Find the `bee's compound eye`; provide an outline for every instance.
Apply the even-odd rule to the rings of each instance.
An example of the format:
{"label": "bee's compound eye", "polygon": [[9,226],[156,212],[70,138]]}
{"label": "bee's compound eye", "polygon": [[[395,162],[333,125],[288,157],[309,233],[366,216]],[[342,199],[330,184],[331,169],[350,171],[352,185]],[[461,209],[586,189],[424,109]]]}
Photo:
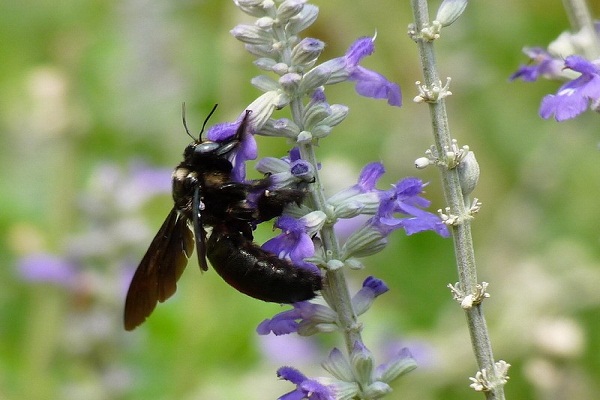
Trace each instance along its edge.
{"label": "bee's compound eye", "polygon": [[205,155],[210,154],[214,152],[218,149],[219,149],[221,145],[220,144],[216,142],[207,141],[205,142],[200,143],[194,147],[194,154],[197,155]]}

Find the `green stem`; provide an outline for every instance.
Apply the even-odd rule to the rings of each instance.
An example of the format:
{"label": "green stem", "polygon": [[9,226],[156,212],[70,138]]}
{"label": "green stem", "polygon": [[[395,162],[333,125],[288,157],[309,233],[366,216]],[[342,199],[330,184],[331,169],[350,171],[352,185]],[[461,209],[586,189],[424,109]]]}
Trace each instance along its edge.
{"label": "green stem", "polygon": [[[470,226],[470,215],[464,201],[456,168],[440,167],[441,179],[446,201],[450,209],[450,214],[458,216],[459,223],[451,227],[453,235],[454,245],[460,288],[465,294],[475,293],[477,278],[475,258]],[[480,370],[486,369],[490,382],[497,382],[498,378],[490,340],[482,306],[479,304],[465,310],[469,330],[474,353]],[[452,144],[444,98],[429,103],[435,145],[438,156],[442,159]],[[417,41],[420,54],[425,86],[430,88],[437,84],[441,86],[437,69],[433,43],[420,37]],[[426,0],[411,0],[415,21],[416,34],[429,25],[428,9]],[[502,384],[498,384],[485,393],[487,399],[501,400],[505,398]]]}

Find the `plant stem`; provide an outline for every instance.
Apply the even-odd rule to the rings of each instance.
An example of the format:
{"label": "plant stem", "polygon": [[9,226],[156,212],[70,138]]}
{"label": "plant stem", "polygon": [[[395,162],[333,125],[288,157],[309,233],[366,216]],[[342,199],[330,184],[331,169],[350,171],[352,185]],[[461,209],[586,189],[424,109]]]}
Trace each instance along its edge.
{"label": "plant stem", "polygon": [[[343,268],[334,269],[328,269],[326,273],[325,284],[322,290],[323,297],[329,305],[337,314],[344,338],[348,355],[350,355],[357,341],[362,343],[361,332],[361,327],[352,306],[351,298]],[[326,199],[319,172],[319,168],[313,144],[307,143],[299,146],[302,159],[310,163],[315,171],[315,182],[311,185],[310,194],[315,210],[320,210],[329,216]],[[326,261],[339,259],[340,251],[339,243],[333,228],[334,223],[329,217],[320,233]],[[304,106],[299,98],[291,100],[290,107],[292,119],[303,130],[303,118]],[[273,27],[274,34],[284,43],[289,43],[289,39],[284,29],[280,27]],[[282,61],[291,66],[291,49],[285,45],[282,55]]]}
{"label": "plant stem", "polygon": [[[458,224],[450,226],[453,234],[454,245],[460,288],[465,294],[476,293],[477,277],[475,258],[470,226],[470,215],[462,195],[458,173],[456,168],[440,167],[442,184],[446,201],[450,209],[450,214],[458,217]],[[493,383],[498,381],[495,363],[486,323],[481,303],[465,310],[473,349],[479,369],[487,372],[488,380]],[[444,99],[440,97],[438,101],[428,102],[432,121],[433,133],[438,156],[443,160],[452,142]],[[437,69],[434,50],[432,42],[419,37],[417,43],[420,54],[425,86],[431,88],[435,85],[441,85]],[[428,9],[426,0],[411,0],[415,21],[416,34],[429,25]],[[501,400],[505,398],[502,384],[497,384],[484,392],[487,399]]]}
{"label": "plant stem", "polygon": [[586,54],[584,55],[591,60],[598,58],[600,55],[600,38],[596,32],[593,19],[588,6],[586,0],[563,0],[563,4],[569,18],[572,29],[576,32],[583,30],[590,32],[590,36],[591,44],[584,49]]}
{"label": "plant stem", "polygon": [[[326,273],[326,283],[322,290],[324,298],[327,302],[338,315],[339,323],[342,329],[348,354],[352,352],[354,346],[357,341],[362,343],[359,323],[352,307],[352,302],[343,268],[333,270],[329,269]],[[318,167],[313,144],[305,144],[299,147],[303,159],[309,162],[313,165],[315,173],[315,182],[312,186],[311,197],[316,210],[320,210],[327,213],[326,199],[318,170]],[[321,238],[325,256],[327,261],[339,259],[340,249],[337,237],[334,232],[333,227],[333,223],[327,222],[321,230]]]}

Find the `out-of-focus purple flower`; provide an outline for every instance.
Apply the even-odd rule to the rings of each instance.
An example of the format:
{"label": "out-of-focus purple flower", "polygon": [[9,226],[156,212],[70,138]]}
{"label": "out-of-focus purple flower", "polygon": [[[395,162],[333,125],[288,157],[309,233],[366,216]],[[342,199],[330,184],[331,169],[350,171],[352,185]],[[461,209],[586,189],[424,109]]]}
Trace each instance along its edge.
{"label": "out-of-focus purple flower", "polygon": [[[405,232],[409,235],[426,230],[432,230],[444,237],[449,237],[449,232],[447,226],[441,221],[440,217],[436,215],[423,210],[419,207],[428,207],[430,202],[419,195],[423,192],[424,183],[419,179],[415,178],[405,178],[397,183],[392,189],[381,193],[381,201],[379,209],[377,213],[371,220],[371,224],[385,236],[389,235],[393,231],[400,228],[404,228]],[[393,215],[397,213],[404,214],[410,216],[403,218],[397,218]]]}
{"label": "out-of-focus purple flower", "polygon": [[62,258],[46,253],[38,253],[25,256],[19,260],[17,267],[18,271],[22,278],[30,282],[51,283],[70,288],[74,286],[78,275],[76,267],[71,263]]}
{"label": "out-of-focus purple flower", "polygon": [[514,80],[519,78],[525,81],[532,82],[537,80],[540,76],[549,79],[555,79],[563,77],[563,59],[554,57],[543,48],[535,47],[533,48],[526,48],[522,50],[530,59],[534,64],[523,65],[514,73],[510,76],[509,80]]}
{"label": "out-of-focus purple flower", "polygon": [[291,260],[294,265],[312,270],[319,273],[319,269],[315,265],[304,261],[305,258],[312,257],[315,252],[313,241],[307,232],[307,218],[296,219],[285,215],[278,218],[275,224],[276,227],[282,230],[281,234],[269,240],[261,246],[263,249],[277,255],[279,258]]}
{"label": "out-of-focus purple flower", "polygon": [[410,349],[409,354],[419,366],[419,368],[425,368],[430,369],[435,367],[439,362],[439,356],[433,344],[423,339],[398,340],[397,338],[383,342],[379,350],[379,354],[395,354],[401,356],[407,352],[407,349]]}
{"label": "out-of-focus purple flower", "polygon": [[408,348],[402,348],[389,362],[379,365],[375,370],[374,379],[389,383],[398,377],[403,375],[415,369],[417,366],[416,362]]}
{"label": "out-of-focus purple flower", "polygon": [[299,400],[303,399],[318,400],[335,400],[335,396],[333,390],[315,380],[308,378],[298,370],[291,367],[281,367],[277,372],[278,377],[289,381],[296,385],[296,389],[278,398],[278,400]]}
{"label": "out-of-focus purple flower", "polygon": [[566,58],[564,63],[565,67],[574,71],[581,73],[579,77],[563,85],[558,91],[556,95],[546,95],[542,100],[539,113],[542,118],[547,119],[553,115],[558,122],[573,118],[585,111],[591,102],[595,102],[600,100],[600,68],[582,57],[574,55]]}
{"label": "out-of-focus purple flower", "polygon": [[358,65],[361,60],[366,56],[371,55],[374,51],[374,38],[367,37],[363,37],[358,39],[350,46],[345,55],[346,67],[350,75],[349,80],[356,82],[355,88],[358,94],[368,97],[379,99],[387,99],[388,104],[399,107],[402,104],[400,87],[395,83],[389,81],[381,74]]}
{"label": "out-of-focus purple flower", "polygon": [[206,136],[209,140],[220,142],[227,140],[237,134],[240,129],[239,136],[240,143],[229,153],[228,158],[233,165],[232,176],[233,181],[242,182],[245,178],[245,162],[256,158],[258,153],[256,140],[253,135],[255,129],[248,124],[248,111],[244,111],[236,121],[217,124],[208,129]]}
{"label": "out-of-focus purple flower", "polygon": [[314,340],[296,335],[260,335],[258,338],[261,352],[266,360],[273,364],[280,365],[288,365],[291,363],[298,365],[307,365],[317,363],[322,359],[320,345]]}

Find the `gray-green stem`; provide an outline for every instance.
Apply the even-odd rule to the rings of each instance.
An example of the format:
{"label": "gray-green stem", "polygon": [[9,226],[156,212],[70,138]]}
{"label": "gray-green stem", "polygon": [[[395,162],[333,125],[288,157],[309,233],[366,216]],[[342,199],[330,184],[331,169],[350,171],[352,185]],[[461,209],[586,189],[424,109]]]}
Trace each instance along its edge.
{"label": "gray-green stem", "polygon": [[591,44],[590,46],[586,47],[585,51],[585,55],[589,60],[597,59],[600,55],[600,38],[596,32],[593,19],[588,6],[586,0],[563,0],[563,4],[569,18],[573,31],[578,32],[584,29],[589,32],[595,33],[590,36]]}
{"label": "gray-green stem", "polygon": [[[344,338],[348,354],[352,352],[355,342],[362,342],[360,330],[360,326],[352,306],[351,298],[343,268],[332,270],[327,270],[326,275],[326,283],[323,289],[324,297],[332,308],[337,314]],[[315,155],[314,146],[311,144],[303,144],[300,147],[301,157],[313,165],[315,173],[315,181],[311,190],[311,199],[315,208],[327,213],[326,199],[318,170],[317,160]],[[333,221],[328,219],[321,231],[321,239],[326,261],[339,259],[340,249],[338,241],[333,229]],[[295,123],[301,123],[301,119],[296,119],[294,115]],[[296,109],[292,104],[292,110]]]}
{"label": "gray-green stem", "polygon": [[[471,217],[463,199],[457,169],[441,166],[440,171],[445,198],[450,210],[450,214],[457,216],[459,222],[451,227],[453,236],[456,261],[460,287],[465,294],[475,293],[477,282],[476,265],[470,226]],[[490,340],[482,306],[478,303],[465,311],[473,349],[479,369],[486,371],[491,382],[497,382],[497,373]],[[437,154],[443,159],[451,144],[451,138],[444,99],[440,97],[438,101],[430,102],[429,106]],[[429,88],[440,84],[432,41],[416,39],[419,50],[424,77],[424,84]],[[429,26],[428,8],[426,0],[411,0],[415,21],[417,35],[425,27]],[[501,400],[505,398],[502,384],[498,384],[484,392],[487,399]]]}
{"label": "gray-green stem", "polygon": [[[351,298],[343,268],[333,270],[327,269],[323,295],[331,308],[337,313],[340,325],[343,333],[348,354],[352,352],[355,342],[362,342],[359,324],[352,306]],[[328,216],[326,200],[313,144],[307,143],[299,146],[302,159],[312,164],[315,174],[315,181],[311,188],[311,199],[316,210],[321,210]],[[339,259],[340,247],[333,229],[334,222],[328,218],[320,233],[326,261]],[[300,99],[293,99],[290,104],[292,119],[303,130],[302,116],[304,107]],[[274,27],[273,30],[278,39],[285,43],[290,43],[285,31],[280,27]],[[285,45],[282,55],[282,61],[289,65],[291,64],[291,49]]]}

